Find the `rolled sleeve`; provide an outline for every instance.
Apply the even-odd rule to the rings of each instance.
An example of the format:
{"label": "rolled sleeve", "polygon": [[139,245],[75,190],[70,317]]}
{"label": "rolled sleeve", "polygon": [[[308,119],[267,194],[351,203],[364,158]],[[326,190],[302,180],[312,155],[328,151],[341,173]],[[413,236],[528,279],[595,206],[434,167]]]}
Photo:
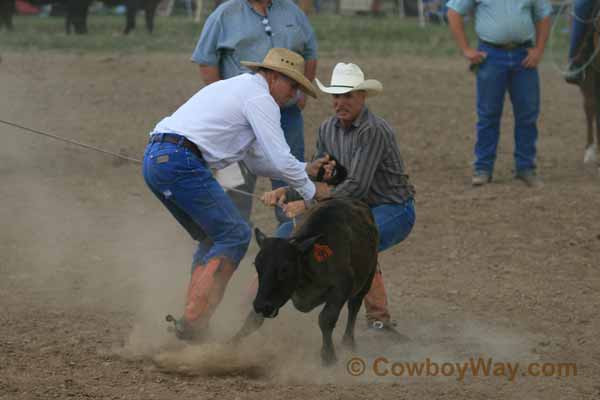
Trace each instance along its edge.
{"label": "rolled sleeve", "polygon": [[219,39],[222,29],[222,24],[220,18],[220,14],[216,13],[212,13],[207,19],[205,23],[201,34],[191,58],[194,63],[215,66],[219,63],[218,51],[219,45]]}
{"label": "rolled sleeve", "polygon": [[466,15],[467,14],[474,8],[475,4],[475,0],[451,0],[447,3],[447,7],[453,10],[462,15]]}
{"label": "rolled sleeve", "polygon": [[552,14],[552,7],[549,1],[545,0],[535,0],[533,10],[533,16],[534,22],[538,22]]}

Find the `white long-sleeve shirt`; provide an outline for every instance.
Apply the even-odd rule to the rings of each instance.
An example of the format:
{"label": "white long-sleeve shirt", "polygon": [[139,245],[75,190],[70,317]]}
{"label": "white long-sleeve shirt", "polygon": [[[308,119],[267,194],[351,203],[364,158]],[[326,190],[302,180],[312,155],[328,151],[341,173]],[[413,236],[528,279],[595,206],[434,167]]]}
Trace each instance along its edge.
{"label": "white long-sleeve shirt", "polygon": [[173,133],[184,136],[198,146],[210,168],[221,169],[234,162],[244,161],[250,170],[257,175],[284,180],[301,194],[304,199],[313,199],[315,192],[315,187],[308,177],[305,171],[306,164],[298,161],[291,153],[282,131],[280,109],[270,93],[266,80],[259,74],[243,74],[232,78],[218,81],[203,88],[192,97],[170,116],[160,121],[151,133]]}

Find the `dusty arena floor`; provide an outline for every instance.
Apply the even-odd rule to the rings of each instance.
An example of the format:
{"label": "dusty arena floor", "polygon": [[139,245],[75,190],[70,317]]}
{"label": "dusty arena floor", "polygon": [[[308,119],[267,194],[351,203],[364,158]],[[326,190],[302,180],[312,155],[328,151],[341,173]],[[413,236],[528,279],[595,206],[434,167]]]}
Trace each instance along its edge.
{"label": "dusty arena floor", "polygon": [[[600,399],[600,179],[594,168],[583,166],[584,124],[578,91],[564,84],[549,64],[540,68],[543,82],[538,166],[545,185],[532,191],[512,179],[512,117],[507,104],[494,184],[476,190],[470,187],[470,169],[474,121],[474,80],[460,59],[400,57],[356,60],[369,76],[383,81],[385,94],[370,101],[371,108],[396,127],[398,140],[417,193],[417,225],[408,240],[380,257],[397,327],[413,339],[409,344],[390,344],[365,330],[361,311],[356,355],[338,349],[339,365],[329,369],[319,367],[320,336],[314,313],[304,316],[288,306],[236,352],[223,344],[239,327],[245,311],[242,293],[251,274],[255,243],[233,280],[213,326],[212,344],[182,348],[166,331],[165,314],[181,311],[194,244],[145,187],[139,165],[1,125],[0,168],[0,399],[8,399],[300,399]],[[76,55],[4,53],[0,65],[0,118],[141,159],[149,129],[202,86],[188,55]],[[316,127],[330,112],[330,100],[323,95],[305,110],[308,156],[313,148]],[[498,376],[459,376],[453,366],[480,358],[493,361]],[[576,363],[577,376],[532,377],[525,368],[533,363],[546,364],[546,371],[560,363]],[[430,376],[410,377],[402,362],[442,364],[446,376],[430,368]],[[256,203],[253,222],[268,232],[274,229],[272,211]],[[367,369],[361,376],[351,376],[346,366],[353,357],[361,357]],[[318,76],[327,81],[335,59],[320,62]],[[501,363],[519,363],[519,370],[513,378],[502,373]],[[342,318],[335,335],[337,344],[346,318]]]}

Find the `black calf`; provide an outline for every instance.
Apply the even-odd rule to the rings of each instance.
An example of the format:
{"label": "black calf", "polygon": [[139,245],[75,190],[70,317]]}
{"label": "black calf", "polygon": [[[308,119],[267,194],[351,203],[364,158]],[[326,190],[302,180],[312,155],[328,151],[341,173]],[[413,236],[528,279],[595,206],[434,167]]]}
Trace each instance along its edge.
{"label": "black calf", "polygon": [[260,250],[254,261],[259,279],[259,289],[253,304],[254,310],[250,312],[243,326],[234,338],[235,343],[261,326],[265,318],[274,318],[282,306],[291,298],[295,308],[302,312],[307,312],[324,303],[326,303],[319,316],[319,324],[322,334],[321,360],[325,366],[337,361],[331,336],[344,303],[348,303],[348,319],[342,344],[354,348],[354,329],[356,317],[364,297],[370,288],[377,264],[378,231],[369,208],[366,204],[352,199],[334,199],[319,204],[308,212],[302,224],[297,227],[290,239],[268,238],[256,228],[255,233]]}

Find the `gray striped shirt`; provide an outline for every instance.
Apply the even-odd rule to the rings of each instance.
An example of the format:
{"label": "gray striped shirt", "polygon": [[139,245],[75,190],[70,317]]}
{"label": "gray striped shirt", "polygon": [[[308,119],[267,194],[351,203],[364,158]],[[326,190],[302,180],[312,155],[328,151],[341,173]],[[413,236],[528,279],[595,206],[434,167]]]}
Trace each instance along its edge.
{"label": "gray striped shirt", "polygon": [[365,106],[350,128],[345,130],[335,115],[328,119],[319,128],[317,143],[317,153],[315,157],[320,157],[327,153],[335,157],[341,165],[347,168],[348,174],[347,179],[332,190],[333,197],[350,197],[366,201],[371,206],[382,204],[400,204],[414,197],[415,190],[405,172],[404,165],[393,130],[386,121],[372,113]]}

